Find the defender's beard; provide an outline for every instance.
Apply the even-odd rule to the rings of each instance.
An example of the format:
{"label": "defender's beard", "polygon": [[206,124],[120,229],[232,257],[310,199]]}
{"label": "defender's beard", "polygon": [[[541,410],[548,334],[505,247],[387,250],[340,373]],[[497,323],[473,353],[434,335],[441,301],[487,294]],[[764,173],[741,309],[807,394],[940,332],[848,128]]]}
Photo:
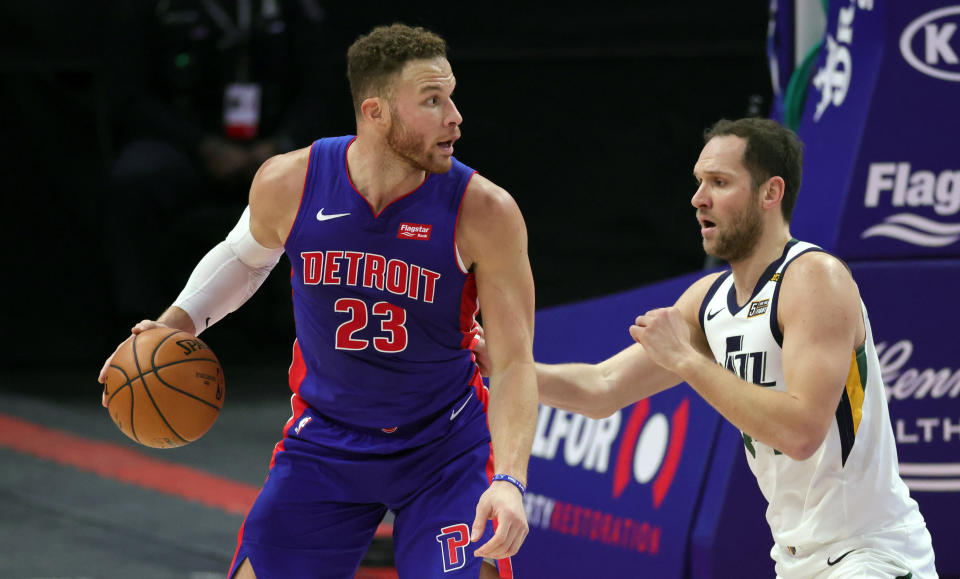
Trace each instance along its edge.
{"label": "defender's beard", "polygon": [[730,262],[739,261],[749,256],[754,249],[763,231],[763,225],[760,210],[754,203],[750,203],[741,212],[737,214],[729,225],[729,232],[720,232],[712,249],[705,245],[705,251],[712,256]]}

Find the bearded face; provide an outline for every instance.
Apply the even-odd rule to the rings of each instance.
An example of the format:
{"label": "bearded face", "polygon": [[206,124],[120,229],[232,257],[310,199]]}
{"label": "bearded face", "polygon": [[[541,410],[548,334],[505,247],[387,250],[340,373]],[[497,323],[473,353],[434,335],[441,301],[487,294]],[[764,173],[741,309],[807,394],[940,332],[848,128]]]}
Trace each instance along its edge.
{"label": "bearded face", "polygon": [[387,144],[393,152],[418,169],[431,173],[446,173],[452,167],[452,161],[450,157],[439,153],[436,149],[435,143],[406,124],[394,106],[391,106],[391,124],[387,133]]}
{"label": "bearded face", "polygon": [[727,223],[719,229],[716,238],[710,243],[704,242],[704,249],[711,256],[730,262],[739,261],[749,256],[753,251],[763,232],[763,225],[760,210],[756,203],[750,202]]}

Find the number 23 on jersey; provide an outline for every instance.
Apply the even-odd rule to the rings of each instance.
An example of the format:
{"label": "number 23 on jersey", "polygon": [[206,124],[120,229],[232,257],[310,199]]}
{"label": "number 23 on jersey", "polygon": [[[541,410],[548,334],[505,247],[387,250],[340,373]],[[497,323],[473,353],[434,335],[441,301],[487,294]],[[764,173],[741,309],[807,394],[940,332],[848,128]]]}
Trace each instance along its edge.
{"label": "number 23 on jersey", "polygon": [[[334,305],[335,311],[349,314],[349,319],[338,326],[335,339],[335,347],[339,350],[359,351],[368,348],[371,342],[376,350],[385,353],[397,353],[405,350],[408,342],[408,337],[405,325],[406,319],[406,310],[385,301],[376,302],[369,310],[365,301],[354,298],[339,298]],[[372,322],[379,322],[380,335],[369,340],[361,337],[367,333],[362,331]]]}

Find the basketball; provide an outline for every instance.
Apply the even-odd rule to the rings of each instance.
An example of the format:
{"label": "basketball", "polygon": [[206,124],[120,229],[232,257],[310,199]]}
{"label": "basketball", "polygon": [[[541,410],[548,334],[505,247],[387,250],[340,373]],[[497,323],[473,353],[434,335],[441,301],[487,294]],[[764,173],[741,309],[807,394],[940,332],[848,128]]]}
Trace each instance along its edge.
{"label": "basketball", "polygon": [[135,335],[120,346],[110,363],[105,384],[108,414],[124,434],[140,444],[155,448],[171,448],[185,445],[203,436],[214,423],[222,407],[225,393],[225,381],[221,366],[213,351],[202,341],[187,332],[165,327],[150,329]]}

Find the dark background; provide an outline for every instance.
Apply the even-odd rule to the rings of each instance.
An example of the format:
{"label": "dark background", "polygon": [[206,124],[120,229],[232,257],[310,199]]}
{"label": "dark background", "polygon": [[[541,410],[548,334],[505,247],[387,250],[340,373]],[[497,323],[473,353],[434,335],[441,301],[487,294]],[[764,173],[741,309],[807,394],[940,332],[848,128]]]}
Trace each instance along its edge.
{"label": "dark background", "polygon": [[[447,38],[458,87],[455,99],[464,119],[457,157],[512,193],[526,217],[539,308],[617,292],[701,268],[704,260],[689,198],[694,190],[691,170],[702,143],[702,131],[718,118],[767,113],[770,94],[765,51],[767,2],[696,2],[484,3],[326,2],[324,38],[317,53],[302,55],[321,74],[330,135],[354,132],[353,116],[345,74],[345,51],[353,39],[376,25],[397,21],[426,26]],[[104,27],[114,9],[111,0],[17,2],[0,2],[0,156],[4,302],[2,368],[37,373],[55,366],[89,367],[91,389],[100,364],[138,318],[155,318],[161,311],[144,310],[134,319],[121,318],[116,309],[115,275],[128,269],[111,251],[105,178],[115,151],[109,128],[111,111],[104,76]],[[293,336],[286,257],[248,305],[203,335],[225,364],[258,361],[286,365]],[[192,237],[169,235],[155,242],[183,256],[184,272],[169,272],[182,281],[200,256],[227,231],[221,225]],[[625,312],[625,326],[636,312]]]}

